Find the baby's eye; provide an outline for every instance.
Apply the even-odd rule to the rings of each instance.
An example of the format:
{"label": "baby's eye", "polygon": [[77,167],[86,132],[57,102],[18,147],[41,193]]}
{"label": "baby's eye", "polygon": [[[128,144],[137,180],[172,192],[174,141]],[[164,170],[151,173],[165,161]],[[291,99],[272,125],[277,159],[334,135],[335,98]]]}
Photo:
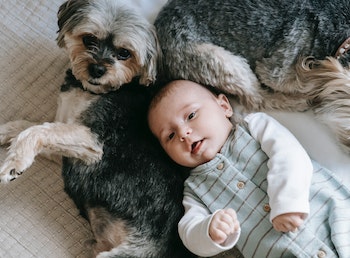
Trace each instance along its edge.
{"label": "baby's eye", "polygon": [[189,114],[188,118],[189,120],[193,119],[196,115],[196,114],[197,113],[193,112]]}
{"label": "baby's eye", "polygon": [[175,134],[176,133],[172,133],[168,136],[169,140],[170,140],[174,138]]}

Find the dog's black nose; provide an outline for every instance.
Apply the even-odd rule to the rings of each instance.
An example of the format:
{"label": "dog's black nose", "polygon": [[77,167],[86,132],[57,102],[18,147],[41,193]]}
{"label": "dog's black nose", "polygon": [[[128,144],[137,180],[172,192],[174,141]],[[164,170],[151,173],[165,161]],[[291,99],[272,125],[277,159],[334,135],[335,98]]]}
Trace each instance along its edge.
{"label": "dog's black nose", "polygon": [[103,76],[106,72],[107,70],[105,66],[98,64],[90,64],[88,67],[89,74],[94,78],[99,78]]}

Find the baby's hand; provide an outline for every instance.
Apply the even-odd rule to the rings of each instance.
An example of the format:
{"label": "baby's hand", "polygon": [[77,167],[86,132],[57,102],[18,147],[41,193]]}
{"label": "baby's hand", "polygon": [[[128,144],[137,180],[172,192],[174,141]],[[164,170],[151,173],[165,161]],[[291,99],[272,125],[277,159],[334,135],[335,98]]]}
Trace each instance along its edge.
{"label": "baby's hand", "polygon": [[230,209],[221,210],[216,213],[215,213],[209,226],[209,235],[213,241],[219,244],[220,244],[224,243],[228,236],[239,230],[240,226],[239,221],[238,223],[236,212],[232,209],[228,208]]}
{"label": "baby's hand", "polygon": [[285,213],[287,214],[282,214],[278,216],[275,217],[272,221],[273,226],[276,231],[286,232],[293,231],[291,232],[296,232],[298,228],[302,225],[304,221],[303,217],[303,213]]}

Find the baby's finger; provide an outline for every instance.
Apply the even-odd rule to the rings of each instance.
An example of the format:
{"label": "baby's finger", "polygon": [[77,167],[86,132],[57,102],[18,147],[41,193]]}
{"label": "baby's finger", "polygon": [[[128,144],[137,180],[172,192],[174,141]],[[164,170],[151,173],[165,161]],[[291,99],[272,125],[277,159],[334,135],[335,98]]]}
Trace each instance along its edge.
{"label": "baby's finger", "polygon": [[221,244],[225,242],[227,238],[227,233],[226,235],[223,231],[219,230],[214,230],[214,229],[210,231],[209,234],[213,241],[219,244]]}
{"label": "baby's finger", "polygon": [[225,210],[224,210],[226,214],[230,215],[232,219],[237,220],[237,214],[236,213],[233,209],[229,208]]}
{"label": "baby's finger", "polygon": [[229,209],[225,210],[225,217],[224,215],[223,219],[228,225],[230,230],[231,231],[226,233],[233,233],[239,229],[240,227],[240,225],[237,219],[237,215],[235,211],[232,209]]}
{"label": "baby's finger", "polygon": [[292,223],[284,222],[286,223],[274,223],[273,225],[276,231],[285,232],[285,233],[288,232],[295,232],[297,230],[297,226],[296,228]]}

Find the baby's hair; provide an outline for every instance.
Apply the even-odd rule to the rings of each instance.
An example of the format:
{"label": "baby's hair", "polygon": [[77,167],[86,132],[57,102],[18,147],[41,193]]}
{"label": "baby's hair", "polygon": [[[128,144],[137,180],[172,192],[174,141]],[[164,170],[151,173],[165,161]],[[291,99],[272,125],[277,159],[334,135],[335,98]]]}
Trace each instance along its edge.
{"label": "baby's hair", "polygon": [[172,83],[169,83],[162,86],[158,86],[157,90],[154,92],[149,106],[149,110],[153,109],[161,100],[171,92],[171,87],[168,86]]}
{"label": "baby's hair", "polygon": [[[155,90],[151,101],[148,110],[149,113],[164,97],[165,97],[169,94],[175,89],[177,84],[179,85],[183,82],[179,81],[173,81],[162,85],[159,85],[157,89]],[[215,87],[196,83],[206,89],[216,97],[220,94],[226,94],[221,91]],[[234,112],[230,119],[233,124],[242,123],[243,121],[242,116],[239,114]]]}
{"label": "baby's hair", "polygon": [[[172,92],[172,91],[176,86],[174,88],[174,84],[179,84],[182,82],[173,81],[171,82],[169,82],[162,86],[159,86],[159,87],[154,93],[151,101],[149,106],[149,110],[153,109],[160,101],[162,99],[170,93]],[[196,83],[199,85],[205,88],[211,92],[214,96],[218,96],[221,92],[217,88],[210,86],[200,84]]]}

